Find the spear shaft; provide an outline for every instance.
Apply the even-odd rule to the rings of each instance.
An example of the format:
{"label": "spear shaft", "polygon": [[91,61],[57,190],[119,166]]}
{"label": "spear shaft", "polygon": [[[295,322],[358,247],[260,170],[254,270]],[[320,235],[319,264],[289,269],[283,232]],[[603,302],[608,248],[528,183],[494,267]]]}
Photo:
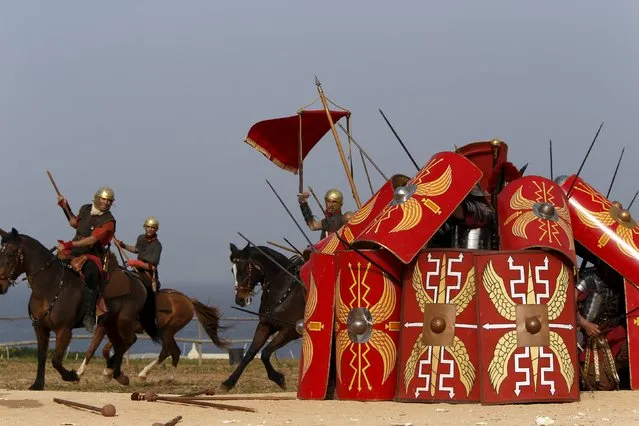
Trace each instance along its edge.
{"label": "spear shaft", "polygon": [[391,130],[410,159],[418,171],[420,170],[419,166],[417,164],[410,153],[409,152],[399,136],[385,115],[381,109],[378,109],[380,113]]}

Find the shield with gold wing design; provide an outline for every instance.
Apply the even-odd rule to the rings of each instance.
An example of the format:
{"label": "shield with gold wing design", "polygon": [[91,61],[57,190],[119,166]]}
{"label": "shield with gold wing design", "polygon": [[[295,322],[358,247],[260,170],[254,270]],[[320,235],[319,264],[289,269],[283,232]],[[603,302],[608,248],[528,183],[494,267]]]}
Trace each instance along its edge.
{"label": "shield with gold wing design", "polygon": [[516,180],[508,184],[500,193],[498,197],[498,211],[500,244],[501,250],[519,250],[533,248],[545,248],[561,252],[575,266],[576,256],[567,199],[563,190],[557,183],[543,177],[530,175]]}
{"label": "shield with gold wing design", "polygon": [[406,264],[410,263],[417,254],[451,215],[478,182],[482,175],[481,171],[468,159],[452,152],[442,152],[434,155],[420,171],[405,186],[396,188],[393,199],[375,218],[356,240],[354,246],[364,246],[366,242],[378,245],[393,253],[399,260]]}
{"label": "shield with gold wing design", "polygon": [[453,402],[476,402],[480,400],[478,372],[477,313],[474,260],[473,250],[426,250],[421,252],[416,259],[408,268],[404,278],[400,341],[400,354],[396,400],[408,401]]}
{"label": "shield with gold wing design", "polygon": [[333,255],[317,253],[312,253],[306,265],[302,268],[301,275],[307,289],[307,297],[304,316],[304,329],[302,334],[301,357],[299,365],[299,381],[297,395],[298,399],[306,399],[323,400],[326,395],[330,363],[334,313],[335,287],[335,259]]}
{"label": "shield with gold wing design", "polygon": [[338,283],[335,317],[337,383],[336,390],[339,400],[392,400],[395,394],[397,369],[396,365],[400,326],[401,273],[403,265],[385,250],[362,250],[368,260],[355,251],[350,250],[337,253]]}
{"label": "shield with gold wing design", "polygon": [[481,404],[494,404],[551,401],[578,401],[579,397],[576,331],[575,297],[573,269],[560,253],[540,250],[527,250],[475,255],[475,264],[477,279],[481,381]]}
{"label": "shield with gold wing design", "polygon": [[399,174],[392,176],[359,210],[357,210],[353,215],[349,221],[337,231],[339,238],[333,233],[320,241],[316,246],[317,250],[323,253],[332,254],[336,251],[346,249],[340,240],[340,238],[344,240],[349,244],[353,242],[379,213],[393,199],[394,189],[407,183],[409,179],[409,177]]}
{"label": "shield with gold wing design", "polygon": [[557,178],[562,188],[566,192],[570,190],[571,185],[575,182],[569,195],[569,207],[574,238],[578,242],[594,255],[605,262],[623,276],[634,283],[639,283],[639,227],[628,210],[624,209],[621,203],[610,201],[590,185],[575,175],[566,178]]}

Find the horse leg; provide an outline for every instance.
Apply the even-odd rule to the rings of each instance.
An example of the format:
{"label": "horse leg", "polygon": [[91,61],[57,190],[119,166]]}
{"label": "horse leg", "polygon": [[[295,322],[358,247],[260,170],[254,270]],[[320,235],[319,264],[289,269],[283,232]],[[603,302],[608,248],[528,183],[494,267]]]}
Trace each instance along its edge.
{"label": "horse leg", "polygon": [[272,328],[268,325],[263,323],[259,323],[256,329],[252,343],[237,367],[231,374],[222,384],[219,391],[228,392],[235,386],[241,375],[250,362],[252,361],[259,350],[264,344],[272,333]]}
{"label": "horse leg", "polygon": [[29,388],[29,390],[43,390],[44,388],[45,371],[47,354],[48,351],[50,330],[40,325],[41,326],[34,326],[34,330],[37,338],[38,354],[38,362],[36,378],[33,384]]}
{"label": "horse leg", "polygon": [[273,353],[291,341],[299,337],[299,334],[293,329],[288,328],[278,332],[276,336],[271,341],[261,352],[261,359],[265,367],[269,379],[277,384],[281,389],[286,390],[286,385],[285,376],[281,373],[275,370],[271,363],[270,358]]}
{"label": "horse leg", "polygon": [[53,366],[60,374],[63,380],[69,382],[76,382],[80,380],[76,372],[72,370],[67,370],[63,365],[63,359],[67,348],[72,338],[72,330],[64,328],[56,330],[56,346],[52,361]]}
{"label": "horse leg", "polygon": [[77,375],[80,376],[83,374],[85,369],[89,362],[92,358],[99,345],[103,339],[106,333],[106,329],[103,323],[99,322],[97,327],[93,334],[92,340],[89,346],[85,357],[80,367],[77,371]]}
{"label": "horse leg", "polygon": [[103,348],[102,350],[102,354],[105,359],[106,360],[107,360],[111,357],[110,352],[112,348],[112,345],[109,339],[107,342]]}
{"label": "horse leg", "polygon": [[117,322],[117,340],[112,339],[114,350],[114,355],[111,359],[113,366],[113,378],[121,384],[126,386],[129,385],[129,378],[121,370],[121,366],[124,354],[137,341],[135,322],[124,318],[119,318]]}
{"label": "horse leg", "polygon": [[[145,380],[151,369],[160,364],[171,354],[173,361],[173,367],[177,368],[177,362],[179,359],[180,351],[174,339],[174,330],[165,329],[163,333],[162,342],[162,347],[158,358],[154,360],[146,366],[143,369],[138,375],[141,380]],[[177,356],[174,354],[177,348]]]}

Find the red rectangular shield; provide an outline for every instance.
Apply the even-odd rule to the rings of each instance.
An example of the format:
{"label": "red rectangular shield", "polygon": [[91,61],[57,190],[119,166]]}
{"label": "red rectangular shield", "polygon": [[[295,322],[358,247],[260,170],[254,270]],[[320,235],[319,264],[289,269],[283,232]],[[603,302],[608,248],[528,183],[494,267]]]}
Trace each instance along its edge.
{"label": "red rectangular shield", "polygon": [[307,289],[307,297],[304,318],[304,331],[302,337],[302,344],[301,359],[299,365],[299,379],[297,397],[301,399],[323,400],[326,396],[331,354],[333,326],[335,293],[335,257],[331,255],[313,252],[307,263],[302,267],[301,274]]}
{"label": "red rectangular shield", "polygon": [[360,250],[368,259],[361,256],[357,251],[348,251],[337,252],[338,287],[336,299],[335,319],[337,382],[336,391],[339,400],[393,400],[397,382],[397,352],[400,329],[400,312],[401,286],[392,282],[401,276],[403,265],[385,250]]}
{"label": "red rectangular shield", "polygon": [[477,333],[477,311],[474,260],[473,252],[468,250],[438,250],[434,251],[422,251],[406,271],[403,288],[398,381],[396,400],[404,401],[459,402],[476,402],[480,400],[479,389]]}
{"label": "red rectangular shield", "polygon": [[481,404],[497,404],[550,401],[579,401],[578,377],[579,373],[576,351],[576,316],[574,282],[572,268],[559,253],[527,250],[476,255],[475,262],[477,282],[479,321],[480,360],[482,385]]}

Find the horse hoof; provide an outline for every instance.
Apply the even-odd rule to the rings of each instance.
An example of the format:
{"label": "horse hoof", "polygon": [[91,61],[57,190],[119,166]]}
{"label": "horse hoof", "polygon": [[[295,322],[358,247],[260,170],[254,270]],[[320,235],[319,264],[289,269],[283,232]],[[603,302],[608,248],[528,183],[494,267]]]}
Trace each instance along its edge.
{"label": "horse hoof", "polygon": [[286,381],[285,378],[283,378],[280,383],[277,383],[278,385],[281,389],[286,391],[287,389]]}
{"label": "horse hoof", "polygon": [[79,382],[79,378],[78,374],[75,371],[71,370],[73,371],[69,371],[63,378],[64,381],[71,382]]}
{"label": "horse hoof", "polygon": [[129,377],[124,374],[120,374],[115,380],[122,385],[127,386],[128,386],[130,382]]}
{"label": "horse hoof", "polygon": [[232,385],[226,382],[223,382],[220,386],[217,393],[222,394],[228,393],[229,391],[233,389],[234,385]]}
{"label": "horse hoof", "polygon": [[33,391],[40,391],[44,389],[44,384],[34,383],[28,389],[28,390]]}

